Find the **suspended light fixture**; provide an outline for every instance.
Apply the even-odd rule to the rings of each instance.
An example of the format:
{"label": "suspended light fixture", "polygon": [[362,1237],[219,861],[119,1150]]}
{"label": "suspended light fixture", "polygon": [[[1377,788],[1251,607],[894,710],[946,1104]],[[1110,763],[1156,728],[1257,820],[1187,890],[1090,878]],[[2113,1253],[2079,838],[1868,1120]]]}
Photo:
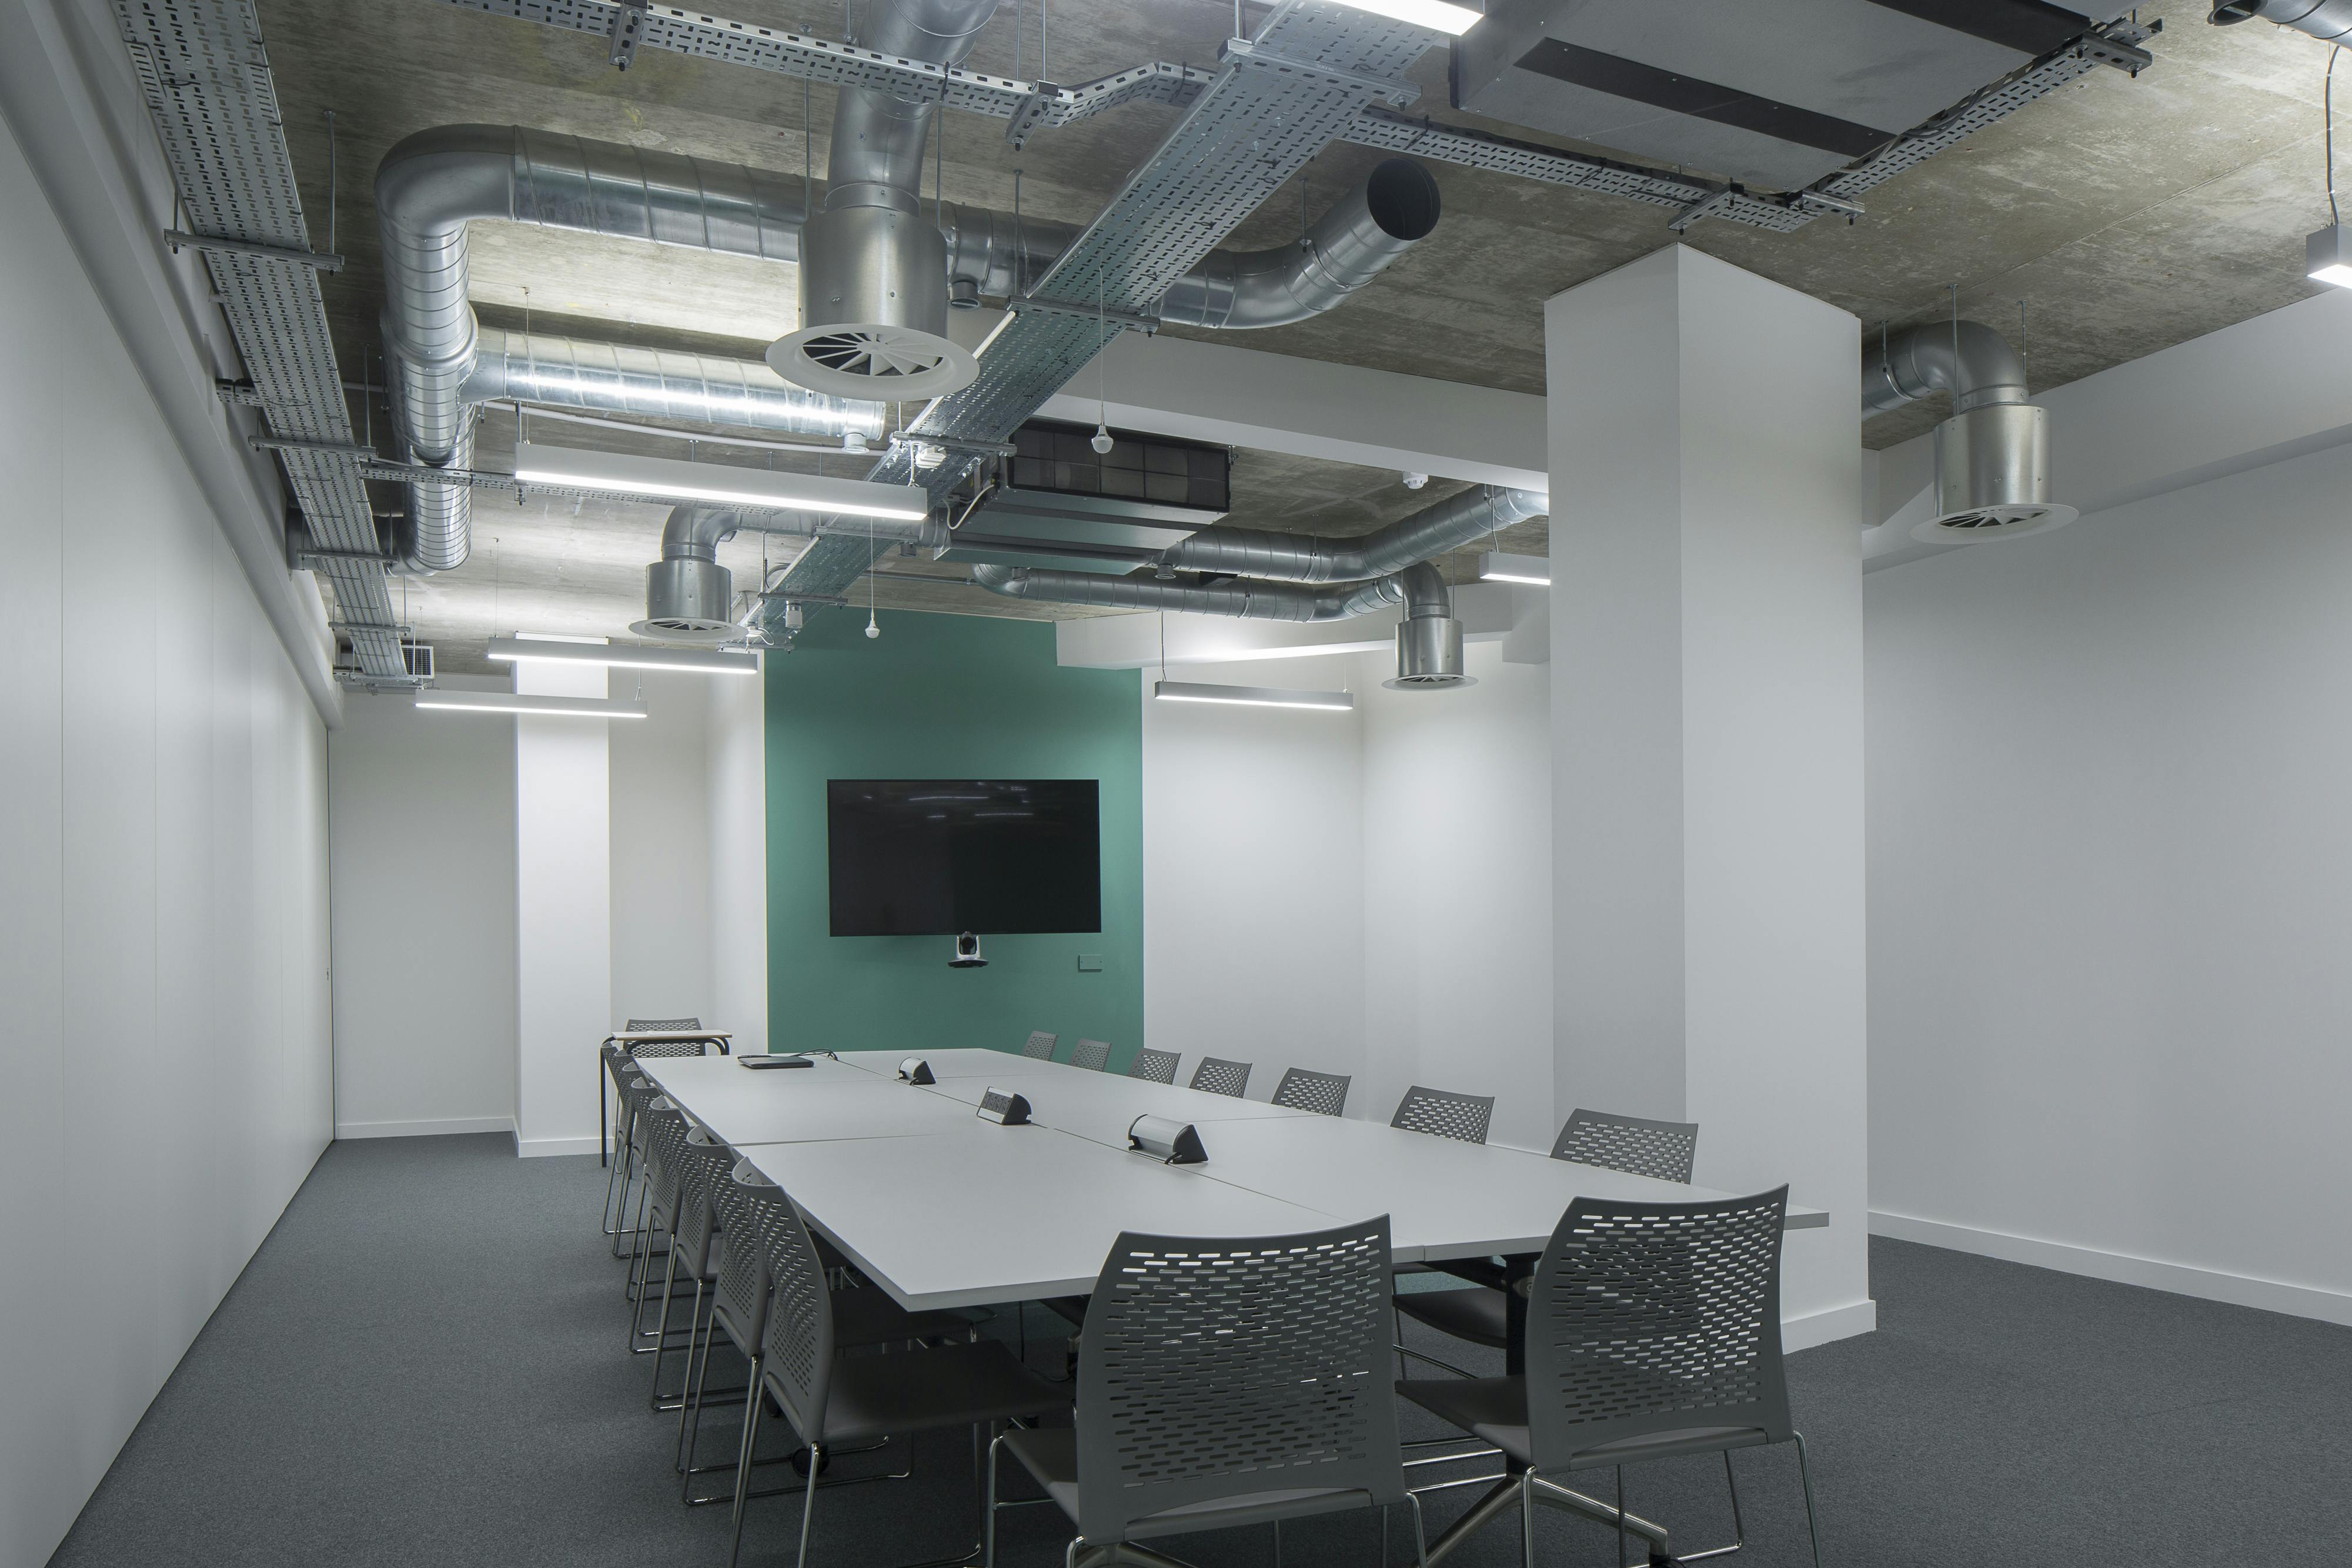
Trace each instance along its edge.
{"label": "suspended light fixture", "polygon": [[1483,19],[1482,12],[1443,0],[1337,0],[1342,6],[1415,26],[1427,27],[1454,36],[1463,35]]}
{"label": "suspended light fixture", "polygon": [[[2333,174],[2332,127],[2332,76],[2338,48],[2330,47],[2323,82],[2323,122],[2325,172],[2330,213],[2330,224],[2306,238],[2306,274],[2312,279],[2337,287],[2352,287],[2352,245],[2348,245],[2346,226],[2340,222]],[[2243,16],[2229,17],[2229,21],[2243,20]]]}
{"label": "suspended light fixture", "polygon": [[929,516],[929,496],[921,487],[571,448],[541,446],[525,442],[516,444],[516,478],[523,483],[627,494],[675,501],[705,501],[759,508],[919,521]]}
{"label": "suspended light fixture", "polygon": [[1156,700],[1307,709],[1325,711],[1351,711],[1355,706],[1353,694],[1346,691],[1305,690],[1178,682],[1163,679],[1154,682],[1153,695]]}
{"label": "suspended light fixture", "polygon": [[1477,576],[1480,580],[1548,586],[1551,580],[1548,558],[1498,551],[1486,551],[1479,555]]}
{"label": "suspended light fixture", "polygon": [[760,664],[756,654],[715,649],[688,649],[634,644],[518,638],[494,637],[488,643],[487,656],[491,661],[565,663],[625,668],[747,675],[759,674]]}
{"label": "suspended light fixture", "polygon": [[419,709],[548,716],[572,716],[604,719],[646,718],[649,713],[641,702],[605,698],[426,689],[417,692],[414,706]]}

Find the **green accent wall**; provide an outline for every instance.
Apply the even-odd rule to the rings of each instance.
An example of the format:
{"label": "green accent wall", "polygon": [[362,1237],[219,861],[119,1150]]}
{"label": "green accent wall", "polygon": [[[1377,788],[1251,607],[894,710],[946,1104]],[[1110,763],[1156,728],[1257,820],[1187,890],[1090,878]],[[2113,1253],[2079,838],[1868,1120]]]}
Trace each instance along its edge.
{"label": "green accent wall", "polygon": [[[843,610],[812,614],[793,652],[766,657],[765,691],[770,1036],[772,1049],[924,1051],[962,1046],[1018,1051],[1032,1029],[1058,1032],[1062,1059],[1082,1035],[1112,1043],[1111,1070],[1122,1070],[1140,1042],[1142,1021],[1140,719],[1138,678],[1133,672],[1060,668],[1049,622],[904,612],[879,618],[882,636],[867,640],[863,619]],[[1100,780],[1103,930],[1099,934],[982,936],[985,969],[951,970],[952,937],[833,937],[828,931],[826,781],[834,779],[1090,778]],[[1079,972],[1079,954],[1101,955],[1100,972]]]}

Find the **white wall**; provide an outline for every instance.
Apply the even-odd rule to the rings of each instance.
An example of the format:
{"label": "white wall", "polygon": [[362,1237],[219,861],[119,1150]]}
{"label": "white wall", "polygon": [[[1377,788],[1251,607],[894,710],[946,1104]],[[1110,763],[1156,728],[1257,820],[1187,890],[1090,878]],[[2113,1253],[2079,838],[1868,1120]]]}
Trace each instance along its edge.
{"label": "white wall", "polygon": [[[345,726],[331,734],[328,748],[332,847],[337,1137],[506,1131],[513,1124],[516,1013],[514,743],[512,720],[503,716],[416,710],[409,695],[350,695]],[[508,681],[448,677],[443,685],[496,690]]]}
{"label": "white wall", "polygon": [[1386,1118],[1411,1083],[1498,1097],[1490,1133],[1494,1141],[1548,1151],[1555,1135],[1551,947],[1549,668],[1506,663],[1497,644],[1465,649],[1465,669],[1479,684],[1445,692],[1385,690],[1380,681],[1394,673],[1393,653],[1357,655],[1355,685],[1363,712],[1363,898],[1366,1071],[1356,1114]]}
{"label": "white wall", "polygon": [[[611,1026],[618,1029],[628,1018],[698,1017],[709,1028],[726,1028],[716,1003],[713,954],[709,687],[723,678],[682,673],[615,671],[613,695],[627,696],[641,687],[650,717],[610,725]],[[758,678],[727,677],[723,685],[758,687]]]}
{"label": "white wall", "polygon": [[[613,1026],[610,730],[615,724],[640,722],[523,714],[514,718],[518,978],[515,1138],[521,1155],[551,1155],[593,1152],[601,1146],[601,1081],[593,1047]],[[515,690],[525,695],[606,697],[612,675],[602,666],[526,661],[516,665]]]}
{"label": "white wall", "polygon": [[2345,960],[2351,870],[2352,534],[2344,522],[2352,453],[2340,447],[2101,512],[2047,536],[1962,549],[1872,574],[1868,588],[1872,1200],[1882,1231],[2352,1323],[2352,1151],[2342,1133],[2352,1090],[2352,967]]}
{"label": "white wall", "polygon": [[155,1393],[324,1147],[331,1133],[324,743],[320,716],[8,129],[0,130],[0,991],[8,1010],[0,1110],[0,1179],[26,1226],[0,1288],[0,1552],[9,1568],[44,1562]]}
{"label": "white wall", "polygon": [[764,1052],[767,1049],[766,800],[764,768],[764,678],[710,680],[706,716],[712,949],[712,1014],[709,1026],[733,1030],[737,1051]]}
{"label": "white wall", "polygon": [[1350,688],[1359,701],[1353,714],[1153,702],[1150,669],[1142,674],[1147,1044],[1194,1059],[1205,1052],[1253,1061],[1252,1098],[1265,1099],[1290,1065],[1352,1075],[1349,1114],[1385,1121],[1410,1083],[1496,1095],[1496,1141],[1549,1148],[1551,1108],[1548,695],[1544,666],[1505,664],[1499,645],[1474,645],[1466,657],[1478,685],[1445,693],[1385,691],[1392,653],[1185,667],[1188,682]]}
{"label": "white wall", "polygon": [[[1157,669],[1141,673],[1145,1046],[1181,1052],[1185,1075],[1202,1053],[1254,1062],[1252,1097],[1267,1098],[1286,1065],[1351,1073],[1364,1072],[1362,719],[1359,714],[1152,701]],[[1182,679],[1213,684],[1337,688],[1351,665],[1346,658],[1299,658],[1271,664],[1187,666]],[[1351,1091],[1350,1110],[1361,1113],[1362,1094]]]}

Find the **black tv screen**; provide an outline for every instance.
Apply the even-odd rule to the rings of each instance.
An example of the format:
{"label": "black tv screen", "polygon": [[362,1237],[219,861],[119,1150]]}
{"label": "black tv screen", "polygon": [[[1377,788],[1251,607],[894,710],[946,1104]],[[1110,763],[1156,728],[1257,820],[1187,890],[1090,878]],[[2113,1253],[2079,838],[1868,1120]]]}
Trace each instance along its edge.
{"label": "black tv screen", "polygon": [[835,936],[979,934],[1089,933],[1101,930],[1098,782],[1093,779],[961,780],[832,780],[827,783],[830,930]]}

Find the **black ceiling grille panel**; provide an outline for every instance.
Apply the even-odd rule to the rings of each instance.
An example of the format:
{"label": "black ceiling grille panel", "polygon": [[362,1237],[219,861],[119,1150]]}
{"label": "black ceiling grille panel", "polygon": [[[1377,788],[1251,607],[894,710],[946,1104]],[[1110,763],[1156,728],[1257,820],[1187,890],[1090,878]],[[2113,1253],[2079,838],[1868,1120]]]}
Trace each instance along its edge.
{"label": "black ceiling grille panel", "polygon": [[1657,108],[1853,158],[1870,153],[1897,134],[1743,92],[1739,89],[1671,72],[1617,56],[1546,38],[1516,61],[1518,68],[1569,83]]}
{"label": "black ceiling grille panel", "polygon": [[2089,17],[2038,0],[1869,0],[1873,5],[2037,57],[2052,51],[2086,32],[2093,25]]}

